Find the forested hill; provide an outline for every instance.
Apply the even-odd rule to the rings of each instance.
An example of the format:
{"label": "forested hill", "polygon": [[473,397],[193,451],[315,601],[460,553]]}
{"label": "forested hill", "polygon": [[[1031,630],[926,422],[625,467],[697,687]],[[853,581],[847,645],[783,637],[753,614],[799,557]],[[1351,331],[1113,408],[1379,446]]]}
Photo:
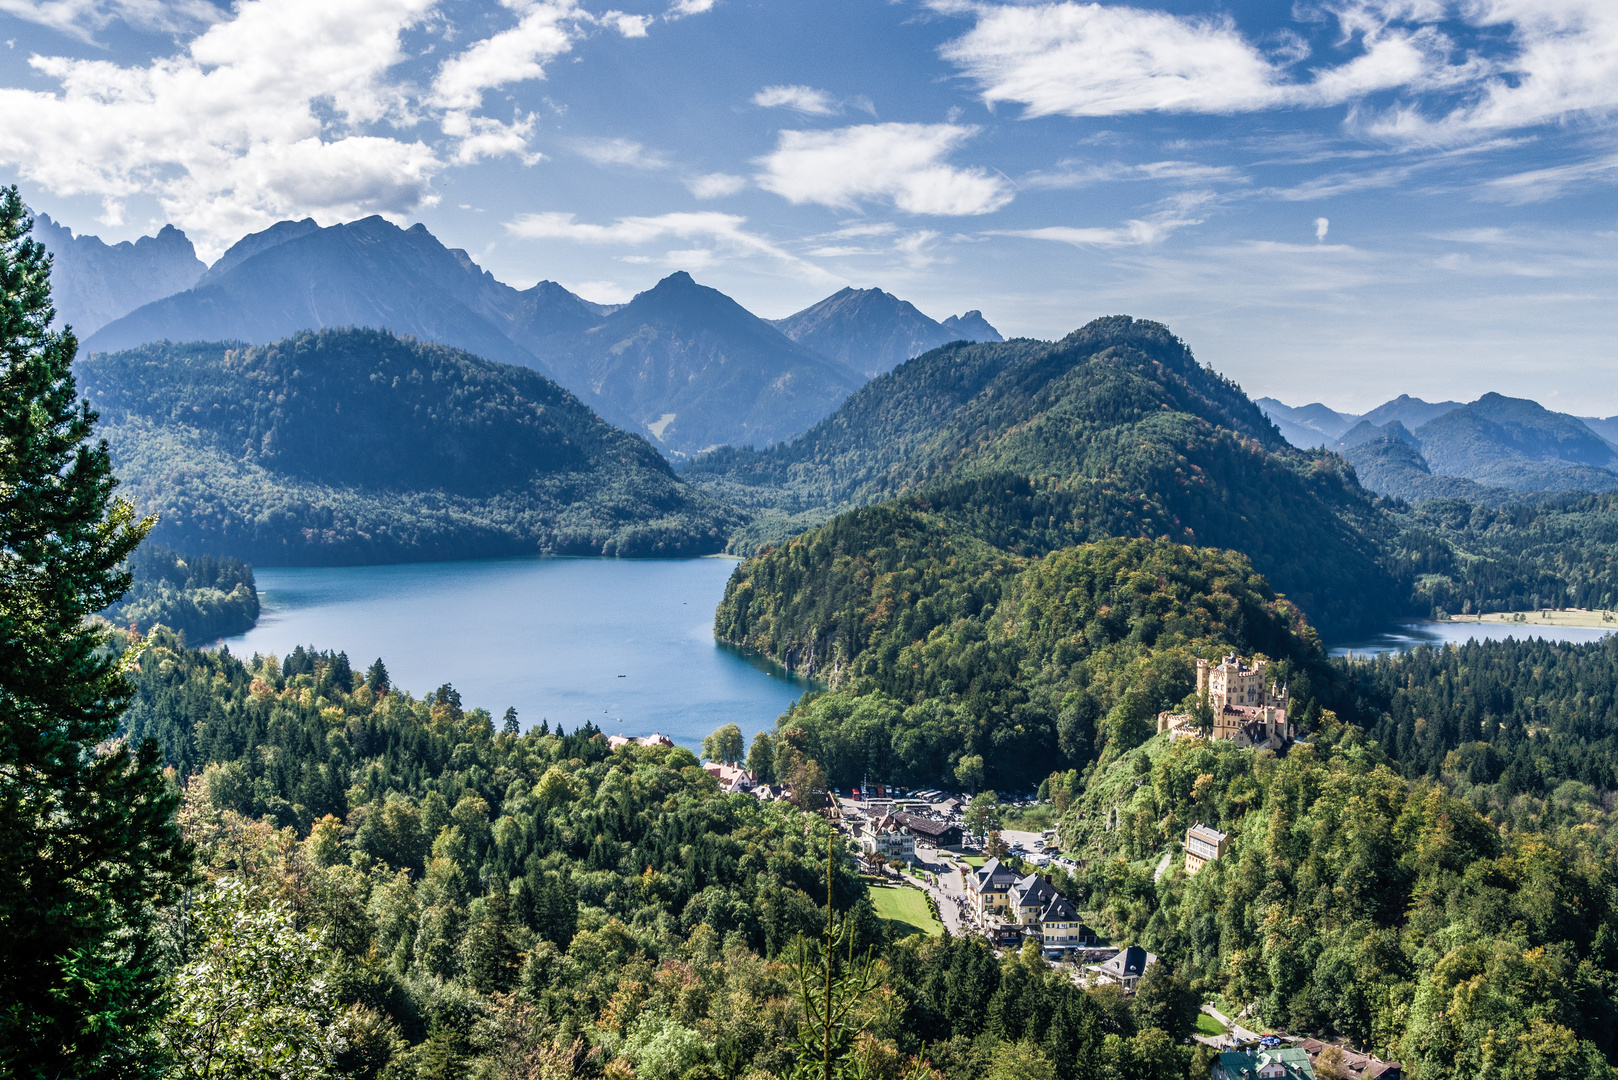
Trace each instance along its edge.
{"label": "forested hill", "polygon": [[722,549],[732,514],[681,482],[645,440],[608,425],[562,388],[538,373],[380,331],[348,329],[299,334],[273,345],[160,344],[79,361],[79,385],[99,411],[120,477],[142,511],[162,516],[153,538],[181,550],[230,554],[262,564],[336,564],[547,553],[641,555],[702,554]]}
{"label": "forested hill", "polygon": [[833,692],[807,699],[779,720],[839,784],[881,775],[917,787],[942,784],[1001,790],[1031,788],[1053,769],[1077,769],[1127,752],[1153,735],[1158,711],[1179,706],[1195,688],[1195,657],[1261,652],[1277,660],[1276,679],[1291,682],[1303,717],[1324,657],[1313,629],[1239,554],[1156,541],[1112,539],[1065,549],[1036,560],[1021,559],[952,531],[938,518],[891,502],[842,516],[775,555],[746,562],[735,573],[715,619],[717,635],[833,683]]}
{"label": "forested hill", "polygon": [[947,347],[913,360],[862,389],[834,415],[789,445],[763,452],[729,451],[696,461],[683,475],[701,487],[755,509],[759,516],[736,547],[769,543],[838,510],[901,495],[909,507],[939,516],[945,527],[1013,554],[1033,556],[1109,536],[1159,537],[1243,552],[1276,589],[1298,603],[1326,636],[1335,636],[1398,614],[1408,605],[1408,591],[1383,564],[1383,552],[1394,536],[1390,520],[1335,454],[1295,451],[1236,385],[1196,362],[1187,346],[1159,324],[1119,316],[1098,320],[1055,343],[1020,340],[1002,344]]}

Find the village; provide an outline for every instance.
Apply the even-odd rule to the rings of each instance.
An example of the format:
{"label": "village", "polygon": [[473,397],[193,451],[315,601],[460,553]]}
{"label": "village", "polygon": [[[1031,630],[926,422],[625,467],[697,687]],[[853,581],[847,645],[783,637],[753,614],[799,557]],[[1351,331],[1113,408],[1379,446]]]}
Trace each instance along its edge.
{"label": "village", "polygon": [[[826,812],[856,852],[874,893],[905,892],[920,901],[944,933],[985,937],[997,951],[1033,950],[1087,989],[1110,985],[1129,996],[1160,958],[1138,944],[1109,942],[1086,924],[1078,904],[1054,887],[1048,869],[1054,865],[1077,875],[1084,864],[1063,853],[1058,828],[1033,831],[988,827],[969,816],[971,797],[941,790],[904,790],[891,784],[867,781],[854,788],[826,792]],[[1266,662],[1228,655],[1219,662],[1197,661],[1197,711],[1159,714],[1156,731],[1171,739],[1211,739],[1253,749],[1283,750],[1298,738],[1288,715],[1289,689],[1266,680]],[[1212,1002],[1201,1005],[1205,1018],[1194,1038],[1218,1051],[1209,1080],[1312,1080],[1347,1076],[1359,1080],[1403,1080],[1401,1063],[1382,1061],[1346,1046],[1243,1028],[1244,1010],[1231,1017]],[[1194,875],[1225,855],[1232,837],[1200,821],[1188,826],[1179,847],[1185,874]],[[789,788],[761,783],[738,764],[709,761],[702,766],[723,790],[767,800],[791,798]],[[614,744],[674,745],[667,737],[655,734],[637,739],[613,736]],[[1035,805],[1033,794],[1012,797],[1005,805],[1015,810]],[[1159,876],[1170,867],[1172,851],[1158,868]],[[902,910],[901,895],[891,902]]]}

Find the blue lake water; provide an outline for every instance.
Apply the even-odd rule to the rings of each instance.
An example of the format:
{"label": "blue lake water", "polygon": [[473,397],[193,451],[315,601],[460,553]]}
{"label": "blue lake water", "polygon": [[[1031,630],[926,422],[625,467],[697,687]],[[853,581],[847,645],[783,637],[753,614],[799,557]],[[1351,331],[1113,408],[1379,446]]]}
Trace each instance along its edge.
{"label": "blue lake water", "polygon": [[694,750],[712,730],[734,721],[748,737],[768,728],[808,686],[718,644],[713,637],[713,614],[736,562],[728,559],[628,560],[566,558],[493,560],[358,567],[254,568],[264,610],[255,629],[225,642],[234,654],[272,653],[283,658],[298,644],[345,652],[359,671],[381,657],[394,684],[419,696],[448,682],[461,693],[464,708],[485,707],[498,720],[508,706],[515,706],[524,729],[545,719],[570,731],[589,719],[609,734],[644,735],[657,731]]}
{"label": "blue lake water", "polygon": [[1569,643],[1580,643],[1596,641],[1615,631],[1596,627],[1537,626],[1530,621],[1521,624],[1423,621],[1402,624],[1385,633],[1332,648],[1331,655],[1340,656],[1350,653],[1358,656],[1410,650],[1424,644],[1434,646],[1452,643],[1458,644],[1473,640],[1539,639]]}

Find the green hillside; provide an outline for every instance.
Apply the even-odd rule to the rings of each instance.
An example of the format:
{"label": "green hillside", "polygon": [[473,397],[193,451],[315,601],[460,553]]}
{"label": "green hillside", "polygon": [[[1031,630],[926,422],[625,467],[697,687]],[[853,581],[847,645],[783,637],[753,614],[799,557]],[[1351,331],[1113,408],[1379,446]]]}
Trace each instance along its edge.
{"label": "green hillside", "polygon": [[939,526],[1015,555],[1034,556],[1111,536],[1164,537],[1181,543],[1238,550],[1329,637],[1374,625],[1408,609],[1408,587],[1383,563],[1394,536],[1393,523],[1334,454],[1293,450],[1238,387],[1197,363],[1187,347],[1159,324],[1116,317],[1098,320],[1056,343],[1025,341],[938,349],[867,385],[829,419],[787,446],[759,453],[731,451],[695,463],[684,475],[715,494],[749,501],[760,517],[743,537],[766,538],[773,523],[786,532],[822,513],[899,496],[906,506],[949,523]]}
{"label": "green hillside", "polygon": [[349,329],[300,334],[273,345],[162,344],[81,360],[75,368],[82,388],[97,410],[126,492],[144,512],[160,514],[155,540],[182,550],[229,553],[262,564],[341,564],[547,553],[637,556],[707,553],[722,549],[734,515],[679,481],[645,440],[611,427],[550,380],[532,371],[379,331]]}

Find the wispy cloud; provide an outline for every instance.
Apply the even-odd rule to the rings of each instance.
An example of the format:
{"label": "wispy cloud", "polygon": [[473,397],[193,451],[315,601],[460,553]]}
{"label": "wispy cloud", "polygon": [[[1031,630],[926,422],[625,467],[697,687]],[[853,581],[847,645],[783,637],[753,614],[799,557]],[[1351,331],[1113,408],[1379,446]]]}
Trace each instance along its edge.
{"label": "wispy cloud", "polygon": [[840,111],[840,106],[830,94],[825,91],[801,85],[773,85],[761,89],[752,98],[753,104],[765,108],[783,107],[802,113],[813,115],[831,115]]}
{"label": "wispy cloud", "polygon": [[1157,244],[1181,228],[1201,224],[1201,219],[1175,217],[1165,214],[1146,219],[1131,219],[1115,227],[1087,227],[1053,226],[1029,229],[988,231],[986,235],[1008,236],[1057,242],[1083,248],[1104,248],[1135,247]]}
{"label": "wispy cloud", "polygon": [[[834,280],[827,272],[801,259],[761,235],[745,229],[746,217],[711,211],[621,217],[608,224],[579,222],[574,214],[555,212],[520,215],[504,226],[511,235],[527,239],[558,239],[588,244],[639,247],[674,240],[707,242],[733,256],[761,256],[777,262],[800,276],[819,281]],[[690,265],[695,261],[708,261],[711,249],[697,248],[670,252],[674,265]]]}
{"label": "wispy cloud", "polygon": [[676,19],[707,13],[714,8],[716,0],[675,0],[666,13],[665,18]]}
{"label": "wispy cloud", "polygon": [[572,140],[568,145],[580,156],[599,166],[616,166],[645,171],[661,171],[669,168],[671,164],[665,156],[656,151],[649,150],[638,142],[621,138],[585,138]]}
{"label": "wispy cloud", "polygon": [[1618,154],[1609,154],[1592,160],[1518,172],[1488,180],[1483,183],[1480,194],[1485,200],[1517,204],[1537,202],[1558,197],[1570,190],[1598,183],[1609,183],[1618,178]]}
{"label": "wispy cloud", "polygon": [[977,127],[954,124],[912,124],[890,123],[852,126],[828,131],[781,131],[776,151],[756,161],[764,170],[755,178],[759,186],[795,203],[815,203],[839,209],[853,209],[863,201],[885,201],[908,213],[953,216],[985,214],[1003,207],[1014,197],[1011,185],[1002,177],[981,168],[958,168],[944,160],[977,133]]}
{"label": "wispy cloud", "polygon": [[773,85],[765,87],[756,93],[751,100],[754,105],[765,108],[786,108],[806,115],[825,116],[842,114],[848,106],[875,116],[875,106],[868,97],[857,95],[840,99],[823,90],[801,85]]}
{"label": "wispy cloud", "polygon": [[95,33],[117,22],[148,32],[170,34],[195,31],[225,18],[225,11],[206,0],[178,0],[166,3],[156,3],[149,0],[0,0],[0,12],[56,31],[85,42],[93,42]]}
{"label": "wispy cloud", "polygon": [[[934,9],[975,19],[974,26],[940,51],[974,81],[986,103],[1021,103],[1025,116],[1113,116],[1152,112],[1226,114],[1347,104],[1355,106],[1350,125],[1364,136],[1402,143],[1445,145],[1476,141],[1499,132],[1618,111],[1618,7],[1609,0],[1363,0],[1325,5],[1340,25],[1342,43],[1360,51],[1347,61],[1299,71],[1308,49],[1296,34],[1268,54],[1244,34],[1230,16],[1185,16],[1133,7],[1075,3],[1007,4],[935,0]],[[1483,39],[1505,37],[1512,51],[1488,56],[1451,38],[1448,30],[1459,25]],[[1406,94],[1405,103],[1387,110],[1370,106],[1371,96],[1391,89]]]}
{"label": "wispy cloud", "polygon": [[1232,166],[1215,166],[1186,161],[1172,160],[1134,164],[1115,162],[1090,165],[1070,160],[1059,161],[1054,171],[1033,173],[1019,178],[1019,186],[1032,189],[1070,189],[1123,181],[1156,181],[1199,184],[1214,183],[1247,183],[1247,178],[1239,168]]}

